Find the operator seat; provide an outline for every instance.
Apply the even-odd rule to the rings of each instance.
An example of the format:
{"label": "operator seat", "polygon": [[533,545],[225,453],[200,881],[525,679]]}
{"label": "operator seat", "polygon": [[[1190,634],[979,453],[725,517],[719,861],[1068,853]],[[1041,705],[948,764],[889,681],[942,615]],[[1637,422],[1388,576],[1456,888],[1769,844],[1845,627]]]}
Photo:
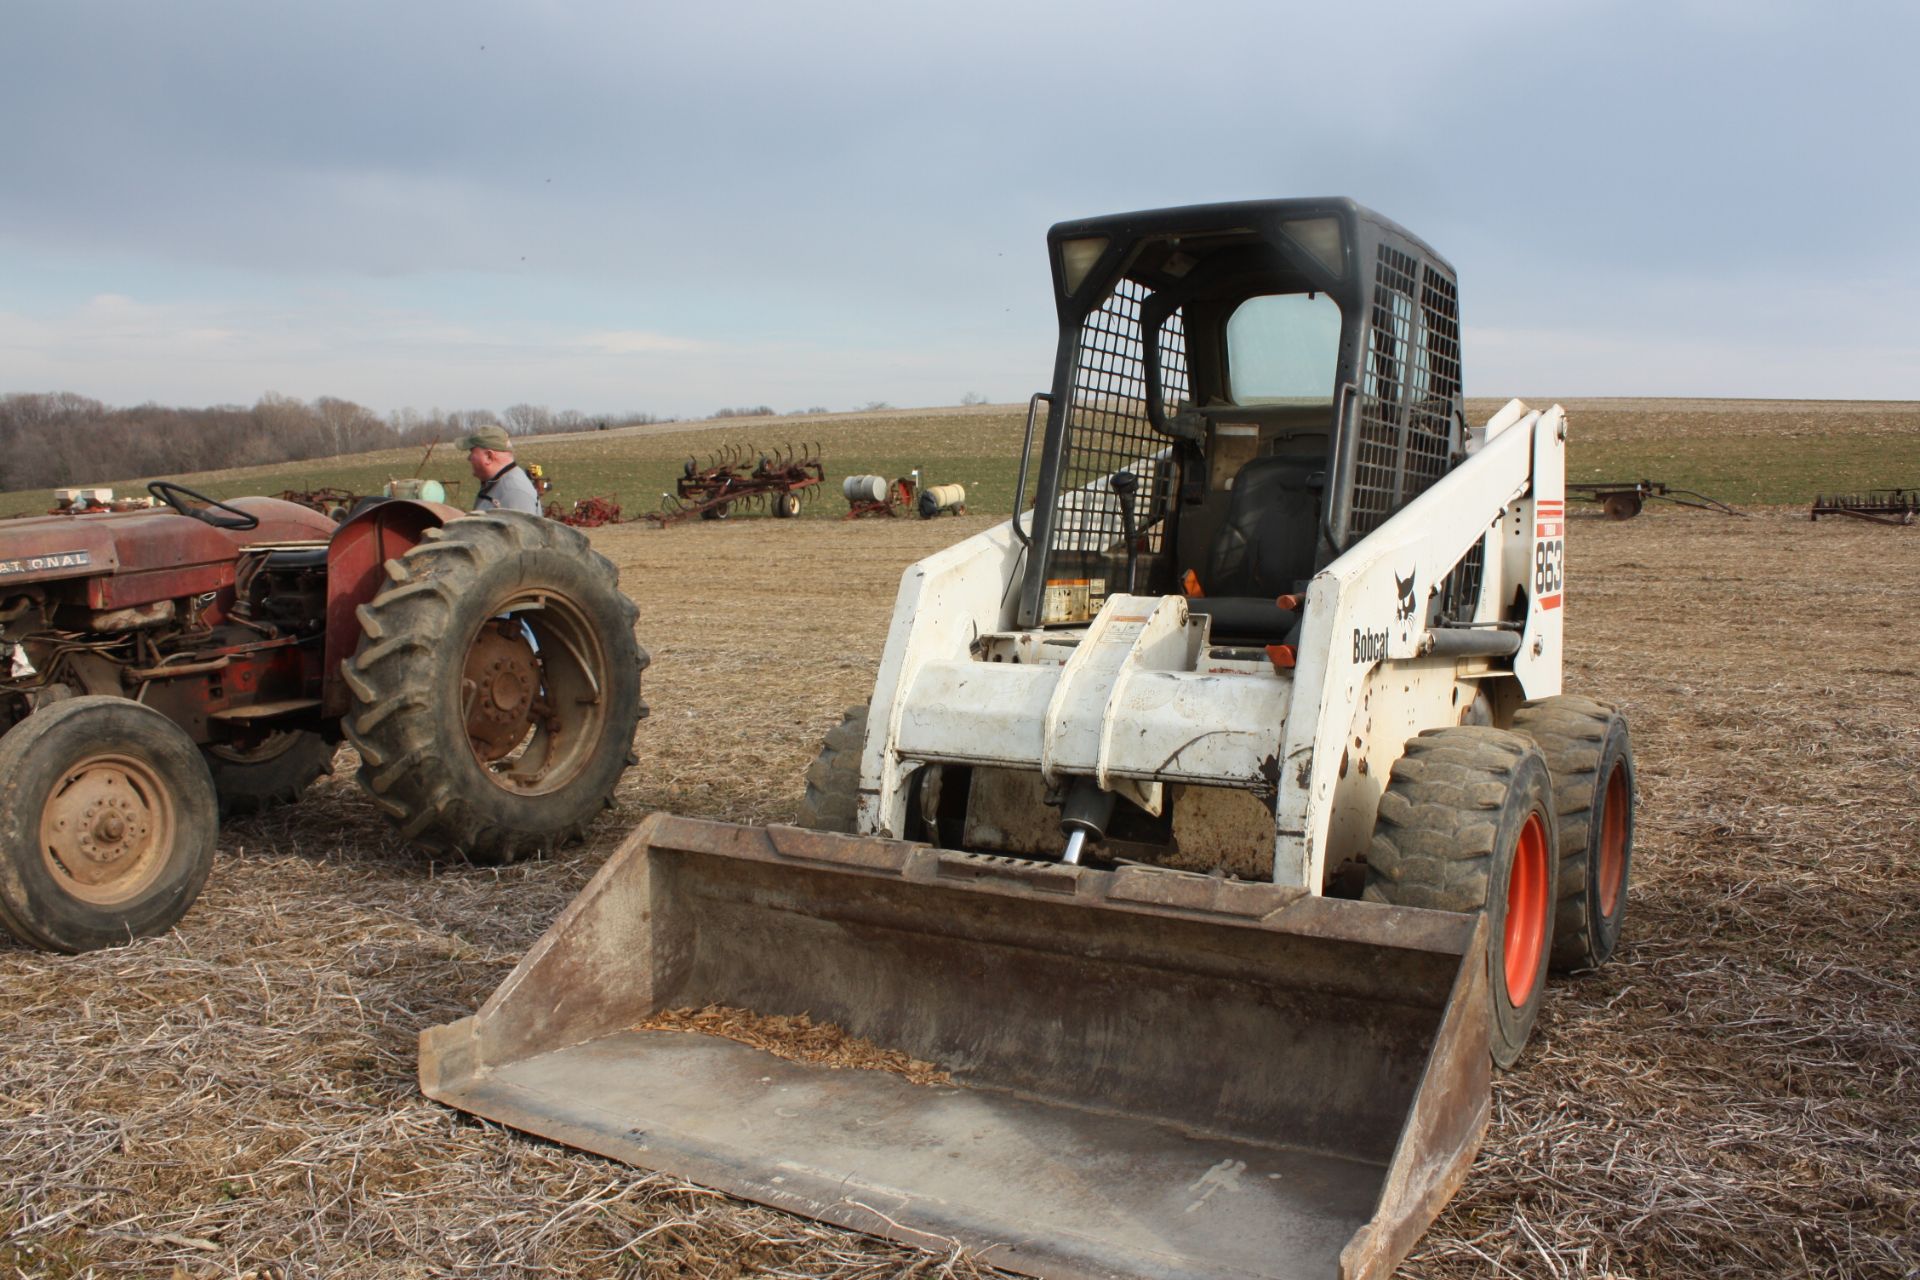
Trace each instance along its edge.
{"label": "operator seat", "polygon": [[1191,603],[1192,610],[1213,616],[1212,638],[1276,643],[1287,639],[1298,626],[1299,612],[1279,609],[1276,597],[1294,592],[1313,574],[1325,481],[1325,462],[1322,456],[1266,455],[1249,460],[1235,476],[1225,520],[1215,538],[1201,582],[1206,596]]}

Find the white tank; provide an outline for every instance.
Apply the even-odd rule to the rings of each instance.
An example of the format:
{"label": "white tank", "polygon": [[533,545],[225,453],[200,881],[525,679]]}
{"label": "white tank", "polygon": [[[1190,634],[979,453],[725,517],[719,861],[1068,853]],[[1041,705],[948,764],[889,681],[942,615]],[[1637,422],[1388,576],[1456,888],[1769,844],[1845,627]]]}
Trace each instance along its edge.
{"label": "white tank", "polygon": [[921,518],[930,518],[946,512],[958,514],[964,513],[966,494],[964,487],[958,484],[928,486],[921,491],[917,501],[917,508]]}

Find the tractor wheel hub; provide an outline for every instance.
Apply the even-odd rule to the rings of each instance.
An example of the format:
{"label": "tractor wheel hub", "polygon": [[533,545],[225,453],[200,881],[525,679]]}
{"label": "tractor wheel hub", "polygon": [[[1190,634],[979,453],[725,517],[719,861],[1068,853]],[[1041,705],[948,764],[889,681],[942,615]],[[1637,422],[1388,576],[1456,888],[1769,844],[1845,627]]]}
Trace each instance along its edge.
{"label": "tractor wheel hub", "polygon": [[41,828],[43,854],[56,874],[84,897],[107,900],[124,891],[131,893],[147,882],[166,856],[171,817],[163,790],[145,762],[112,755],[83,761],[70,771],[43,809]]}
{"label": "tractor wheel hub", "polygon": [[484,627],[470,649],[463,674],[467,705],[466,731],[478,757],[489,763],[502,758],[523,740],[531,726],[534,703],[541,680],[537,656],[517,623],[494,624]]}

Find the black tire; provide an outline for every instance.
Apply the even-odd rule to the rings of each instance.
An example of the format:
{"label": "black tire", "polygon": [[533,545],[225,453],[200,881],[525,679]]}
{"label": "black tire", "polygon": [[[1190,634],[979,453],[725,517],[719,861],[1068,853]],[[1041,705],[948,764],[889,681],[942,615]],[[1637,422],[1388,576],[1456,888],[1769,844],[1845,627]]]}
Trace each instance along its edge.
{"label": "black tire", "polygon": [[87,695],[37,710],[0,737],[0,922],[20,941],[46,950],[79,953],[164,933],[182,917],[201,891],[211,871],[218,830],[217,803],[211,776],[198,748],[181,728],[155,710],[123,698]]}
{"label": "black tire", "polygon": [[799,494],[789,491],[783,491],[774,495],[772,513],[775,518],[792,518],[799,514],[801,507],[801,499]]}
{"label": "black tire", "polygon": [[296,802],[307,787],[321,776],[331,772],[335,748],[318,733],[308,730],[275,731],[249,751],[228,744],[213,744],[203,748],[217,794],[222,816],[259,813],[282,803]]}
{"label": "black tire", "polygon": [[807,771],[803,825],[818,830],[852,833],[856,827],[861,758],[865,743],[868,706],[863,705],[846,709],[842,722],[826,735],[819,755]]}
{"label": "black tire", "polygon": [[726,520],[730,513],[731,502],[726,502],[700,512],[699,518],[708,521],[719,521]]}
{"label": "black tire", "polygon": [[1426,731],[1409,742],[1382,795],[1370,854],[1365,895],[1369,900],[1458,912],[1486,911],[1488,918],[1488,983],[1492,1008],[1490,1049],[1494,1062],[1504,1069],[1515,1063],[1531,1032],[1543,997],[1554,919],[1557,834],[1550,771],[1540,751],[1528,738],[1513,732],[1474,726],[1454,726]]}
{"label": "black tire", "polygon": [[1563,695],[1525,704],[1515,714],[1513,729],[1535,740],[1551,769],[1559,823],[1559,892],[1552,959],[1556,972],[1597,968],[1611,959],[1617,948],[1628,898],[1637,793],[1629,734],[1625,718],[1614,708],[1585,697]]}
{"label": "black tire", "polygon": [[431,852],[493,866],[547,852],[578,835],[604,807],[629,763],[637,721],[644,715],[639,676],[648,659],[633,637],[637,608],[619,589],[616,570],[576,529],[529,514],[497,511],[454,519],[385,567],[389,583],[358,611],[364,637],[341,671],[352,697],[344,729],[362,757],[360,784],[407,838]]}

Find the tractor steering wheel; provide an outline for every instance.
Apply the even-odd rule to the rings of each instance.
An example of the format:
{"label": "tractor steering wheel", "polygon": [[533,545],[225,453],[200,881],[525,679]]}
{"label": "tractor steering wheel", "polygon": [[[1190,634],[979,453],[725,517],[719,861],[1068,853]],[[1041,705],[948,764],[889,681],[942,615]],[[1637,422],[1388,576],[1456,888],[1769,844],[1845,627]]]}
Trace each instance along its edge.
{"label": "tractor steering wheel", "polygon": [[[149,493],[177,512],[208,524],[216,528],[240,531],[256,529],[260,523],[256,516],[169,481],[153,481],[148,484]],[[187,498],[202,505],[188,505]]]}

